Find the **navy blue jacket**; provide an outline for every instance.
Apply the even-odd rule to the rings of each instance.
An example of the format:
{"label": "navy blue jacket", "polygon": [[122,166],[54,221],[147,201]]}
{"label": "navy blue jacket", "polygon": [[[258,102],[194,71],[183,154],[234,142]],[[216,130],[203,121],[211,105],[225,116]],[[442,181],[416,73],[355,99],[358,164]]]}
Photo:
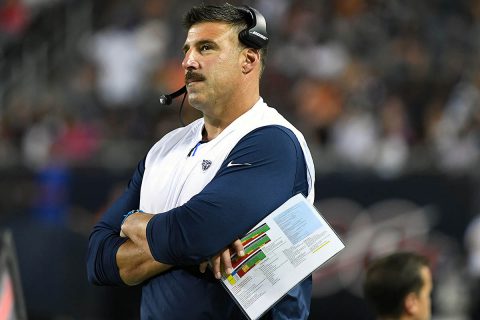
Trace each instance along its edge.
{"label": "navy blue jacket", "polygon": [[[176,266],[171,269],[142,283],[141,319],[245,319],[243,314],[210,271],[203,274],[198,271],[199,263],[208,259],[244,234],[267,215],[295,194],[302,193],[306,196],[308,189],[307,174],[304,156],[298,140],[289,129],[279,126],[266,126],[254,130],[241,139],[231,152],[211,182],[198,194],[181,206],[155,216],[147,225],[147,238],[152,254],[157,261]],[[92,283],[100,285],[125,285],[120,277],[115,257],[118,249],[125,240],[119,236],[121,222],[125,213],[139,207],[140,191],[145,164],[145,159],[139,163],[123,195],[108,209],[94,228],[90,236],[87,263],[88,278]],[[312,281],[310,276],[293,289],[265,315],[264,319],[307,319],[309,313]],[[255,165],[232,167],[226,166],[233,158],[236,162],[255,163]]]}

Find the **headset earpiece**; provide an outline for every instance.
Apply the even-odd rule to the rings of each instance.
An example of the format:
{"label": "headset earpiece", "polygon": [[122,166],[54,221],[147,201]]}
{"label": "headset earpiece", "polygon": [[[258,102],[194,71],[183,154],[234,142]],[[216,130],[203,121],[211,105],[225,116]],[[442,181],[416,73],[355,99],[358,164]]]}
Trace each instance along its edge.
{"label": "headset earpiece", "polygon": [[246,30],[242,30],[239,34],[239,40],[244,44],[249,47],[256,49],[260,49],[266,47],[269,39],[268,34],[266,28],[266,21],[263,15],[257,10],[251,7],[247,6],[238,7],[238,9],[245,13],[249,22]]}

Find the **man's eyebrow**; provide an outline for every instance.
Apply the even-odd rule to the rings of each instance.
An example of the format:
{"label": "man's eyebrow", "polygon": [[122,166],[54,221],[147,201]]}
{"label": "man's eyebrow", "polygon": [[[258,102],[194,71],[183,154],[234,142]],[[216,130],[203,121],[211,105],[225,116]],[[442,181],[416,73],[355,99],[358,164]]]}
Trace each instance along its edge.
{"label": "man's eyebrow", "polygon": [[[216,46],[216,42],[214,40],[210,39],[203,39],[198,41],[197,41],[192,45],[199,46],[200,46],[204,44],[211,44]],[[183,49],[183,52],[186,53],[190,47],[190,45],[186,43],[185,43],[182,49]]]}

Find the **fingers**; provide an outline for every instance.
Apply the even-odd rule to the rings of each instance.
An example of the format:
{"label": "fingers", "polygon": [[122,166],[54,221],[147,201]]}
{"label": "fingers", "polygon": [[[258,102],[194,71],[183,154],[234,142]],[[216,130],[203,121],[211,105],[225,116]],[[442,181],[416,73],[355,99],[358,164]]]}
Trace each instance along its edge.
{"label": "fingers", "polygon": [[231,260],[230,254],[230,250],[227,248],[220,254],[221,260],[221,264],[223,265],[223,269],[226,274],[229,275],[231,274],[233,270]]}
{"label": "fingers", "polygon": [[211,260],[213,272],[216,279],[221,279],[222,270],[224,274],[226,274],[230,275],[233,270],[230,255],[230,248],[226,248]]}
{"label": "fingers", "polygon": [[[243,245],[240,240],[235,240],[231,245],[231,249],[227,248],[223,249],[220,253],[211,259],[211,264],[213,273],[216,279],[221,279],[222,272],[227,275],[230,275],[233,271],[231,256],[232,252],[235,252],[238,256],[243,257],[245,254]],[[204,262],[199,265],[200,272],[204,273],[208,263]]]}
{"label": "fingers", "polygon": [[217,255],[211,259],[212,269],[213,269],[213,273],[216,279],[220,279],[221,277],[221,260],[220,255]]}
{"label": "fingers", "polygon": [[238,256],[243,257],[245,254],[243,245],[241,241],[239,240],[237,240],[233,242],[232,245],[231,245],[234,251],[235,252],[236,252]]}
{"label": "fingers", "polygon": [[205,273],[206,269],[208,265],[208,262],[206,261],[204,262],[202,262],[199,266],[199,270],[201,273]]}

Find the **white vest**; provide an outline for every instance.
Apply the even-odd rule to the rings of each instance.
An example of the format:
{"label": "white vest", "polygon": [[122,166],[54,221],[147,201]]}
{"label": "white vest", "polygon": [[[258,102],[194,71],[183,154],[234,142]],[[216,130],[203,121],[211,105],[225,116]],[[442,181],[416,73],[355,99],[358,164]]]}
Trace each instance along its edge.
{"label": "white vest", "polygon": [[304,137],[299,131],[274,109],[270,107],[261,99],[248,111],[234,121],[213,140],[203,143],[196,149],[194,156],[188,156],[189,153],[202,138],[202,131],[204,124],[203,118],[197,120],[185,127],[179,128],[167,134],[151,148],[147,155],[141,189],[140,204],[140,209],[150,213],[160,213],[182,205],[201,191],[213,178],[224,161],[241,138],[257,128],[269,125],[280,125],[289,129],[296,135],[303,151],[307,166],[307,174],[309,189],[307,198],[312,204],[314,200],[314,184],[315,174],[312,158]]}

